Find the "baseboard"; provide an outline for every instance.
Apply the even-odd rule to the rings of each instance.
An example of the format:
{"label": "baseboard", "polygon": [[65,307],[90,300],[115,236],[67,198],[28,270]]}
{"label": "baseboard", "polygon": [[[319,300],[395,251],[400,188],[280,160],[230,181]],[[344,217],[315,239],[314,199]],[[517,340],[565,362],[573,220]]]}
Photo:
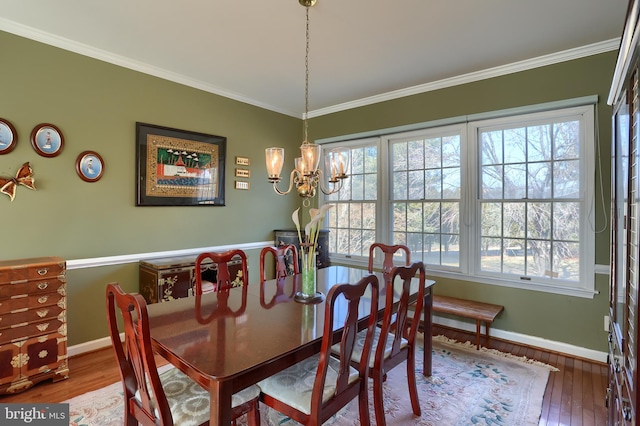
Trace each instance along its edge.
{"label": "baseboard", "polygon": [[[561,342],[552,341],[547,339],[491,328],[490,331],[490,336],[526,345],[549,350],[599,362],[606,363],[607,357],[607,353],[576,346]],[[108,337],[103,338],[68,347],[67,353],[69,357],[97,350],[111,345],[111,339]],[[441,317],[437,315],[433,315],[433,322],[439,325],[455,328],[475,333],[476,329],[474,324]],[[484,327],[481,332],[485,332]]]}
{"label": "baseboard", "polygon": [[[558,342],[534,336],[526,335],[498,329],[490,327],[490,336],[521,344],[540,348],[569,355],[580,358],[606,363],[607,357],[607,353],[573,345],[562,342]],[[443,317],[434,314],[432,319],[435,324],[463,330],[476,334],[476,328],[475,324]],[[484,337],[485,330],[483,326],[481,332]]]}
{"label": "baseboard", "polygon": [[112,345],[110,337],[107,337],[99,339],[67,347],[67,353],[69,357],[71,357],[85,353],[90,352],[104,348]]}

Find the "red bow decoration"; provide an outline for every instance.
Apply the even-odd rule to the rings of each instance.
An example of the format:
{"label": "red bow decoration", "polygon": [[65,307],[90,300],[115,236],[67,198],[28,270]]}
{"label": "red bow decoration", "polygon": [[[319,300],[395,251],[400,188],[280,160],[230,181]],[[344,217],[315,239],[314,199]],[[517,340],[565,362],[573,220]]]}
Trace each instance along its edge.
{"label": "red bow decoration", "polygon": [[31,189],[35,190],[35,180],[32,176],[33,172],[32,168],[30,166],[29,162],[25,162],[21,167],[17,173],[15,178],[0,177],[0,192],[4,193],[10,197],[12,202],[14,198],[17,185],[19,184]]}

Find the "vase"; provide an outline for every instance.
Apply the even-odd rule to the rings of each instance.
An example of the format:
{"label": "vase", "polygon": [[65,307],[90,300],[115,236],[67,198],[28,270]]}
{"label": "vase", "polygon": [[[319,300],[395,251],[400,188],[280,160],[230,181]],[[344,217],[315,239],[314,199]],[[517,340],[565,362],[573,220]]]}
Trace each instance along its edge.
{"label": "vase", "polygon": [[303,267],[301,271],[301,276],[302,280],[301,291],[302,294],[307,297],[311,297],[315,294],[316,290],[316,273],[317,269],[315,265],[311,267]]}
{"label": "vase", "polygon": [[299,277],[299,290],[295,296],[295,300],[304,303],[317,303],[324,300],[324,295],[316,290],[317,269],[315,259],[315,249],[303,246],[301,250],[301,267]]}

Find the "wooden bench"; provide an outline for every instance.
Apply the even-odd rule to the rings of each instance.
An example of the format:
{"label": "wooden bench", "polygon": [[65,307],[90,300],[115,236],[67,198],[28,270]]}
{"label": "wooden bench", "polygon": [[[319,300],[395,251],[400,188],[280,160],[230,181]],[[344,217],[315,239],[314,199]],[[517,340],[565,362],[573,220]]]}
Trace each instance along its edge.
{"label": "wooden bench", "polygon": [[489,342],[489,327],[495,318],[504,308],[503,306],[445,296],[433,295],[433,304],[432,311],[437,312],[455,315],[476,320],[476,345],[478,350],[480,346],[480,340],[481,322],[485,321],[485,330],[486,346]]}

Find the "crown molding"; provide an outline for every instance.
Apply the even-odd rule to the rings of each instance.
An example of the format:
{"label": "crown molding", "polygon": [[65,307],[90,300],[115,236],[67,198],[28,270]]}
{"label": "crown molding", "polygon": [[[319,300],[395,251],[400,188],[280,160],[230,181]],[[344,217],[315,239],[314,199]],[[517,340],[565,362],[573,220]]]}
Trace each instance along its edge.
{"label": "crown molding", "polygon": [[309,118],[317,117],[346,110],[432,91],[506,75],[590,56],[619,49],[620,37],[606,41],[525,60],[505,65],[441,80],[381,94],[320,109],[309,112]]}

